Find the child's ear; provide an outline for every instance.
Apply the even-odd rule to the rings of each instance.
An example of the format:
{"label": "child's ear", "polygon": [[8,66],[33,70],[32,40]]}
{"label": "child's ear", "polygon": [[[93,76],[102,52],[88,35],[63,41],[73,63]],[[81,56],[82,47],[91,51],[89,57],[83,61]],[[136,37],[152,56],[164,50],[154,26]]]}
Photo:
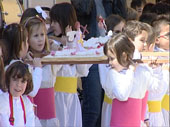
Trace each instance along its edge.
{"label": "child's ear", "polygon": [[122,59],[123,63],[127,63],[127,55],[124,51],[122,54]]}
{"label": "child's ear", "polygon": [[127,55],[124,51],[122,54],[123,59],[127,60],[125,59],[127,59]]}
{"label": "child's ear", "polygon": [[159,45],[159,38],[157,37],[155,41],[155,44],[158,45]]}

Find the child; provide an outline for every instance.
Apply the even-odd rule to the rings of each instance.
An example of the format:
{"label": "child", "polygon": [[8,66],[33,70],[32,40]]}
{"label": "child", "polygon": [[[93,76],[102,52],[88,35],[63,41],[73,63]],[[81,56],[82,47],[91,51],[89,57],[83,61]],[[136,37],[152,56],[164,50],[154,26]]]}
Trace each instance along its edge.
{"label": "child", "polygon": [[[106,19],[107,32],[109,32],[111,30],[113,32],[113,36],[118,33],[122,32],[122,30],[125,24],[125,20],[121,17],[119,15],[115,15],[113,14],[109,16]],[[105,127],[109,127],[110,125],[111,111],[112,103],[112,99],[110,99],[105,93],[104,97],[104,101],[102,107],[102,111],[101,126]],[[99,64],[99,70],[100,80],[102,87],[105,85],[104,83],[106,79],[106,75],[108,71],[109,71],[108,65],[104,64]],[[105,75],[103,75],[104,73]]]}
{"label": "child", "polygon": [[[70,127],[68,126],[81,127],[82,125],[82,119],[81,108],[77,93],[77,77],[87,76],[88,72],[88,70],[91,65],[69,65],[65,64],[67,65],[62,65],[62,69],[58,71],[55,84],[55,96],[56,112],[56,116],[59,121],[59,125],[57,126],[61,126]],[[53,28],[54,34],[54,35],[58,37],[58,43],[60,43],[64,45],[66,45],[66,41],[67,39],[66,37],[66,33],[68,26],[72,28],[72,30],[75,30],[75,24],[77,20],[75,10],[71,4],[67,3],[60,3],[62,4],[57,4],[52,7],[50,13],[51,23],[52,21],[51,27]],[[65,38],[66,40],[64,41],[63,42],[63,38]]]}
{"label": "child", "polygon": [[[55,112],[54,91],[54,78],[53,73],[56,74],[55,67],[54,68],[50,65],[46,65],[42,67],[42,79],[41,83],[40,88],[37,94],[34,98],[34,102],[37,106],[37,115],[41,122],[42,126],[57,126],[56,123],[57,122],[55,118],[56,118]],[[28,35],[29,51],[32,55],[30,56],[35,57],[42,57],[42,55],[48,53],[49,51],[49,46],[46,33],[46,29],[45,24],[43,20],[37,16],[33,17],[30,17],[26,19],[23,23],[23,24],[28,32]]]}
{"label": "child", "polygon": [[0,108],[0,126],[6,127],[13,126],[28,126],[35,127],[35,117],[33,108],[33,104],[32,104],[27,96],[33,89],[32,78],[31,73],[30,73],[27,65],[18,60],[14,61],[13,61],[7,66],[6,67],[6,72],[5,76],[6,80],[6,86],[8,90],[8,92],[6,92],[0,95],[0,101],[1,99]]}
{"label": "child", "polygon": [[153,76],[149,69],[145,66],[136,64],[133,63],[132,59],[135,48],[131,41],[129,39],[127,35],[123,34],[118,34],[107,42],[104,48],[104,52],[108,57],[111,68],[108,73],[104,88],[105,91],[108,96],[109,97],[113,99],[112,103],[112,107],[111,126],[119,126],[123,127],[132,126],[140,126],[141,124],[142,102],[142,100],[145,96],[145,94],[148,88],[157,91],[158,85],[158,80],[155,78]]}
{"label": "child", "polygon": [[[124,31],[130,39],[134,45],[135,46],[135,50],[134,54],[133,59],[141,59],[141,56],[140,52],[142,52],[146,46],[146,42],[147,40],[149,41],[151,40],[150,36],[148,39],[148,35],[152,34],[148,32],[148,28],[144,23],[137,21],[128,21],[124,28]],[[147,106],[146,108],[148,97],[148,91],[147,91],[144,98],[142,100],[142,107],[141,120],[144,121],[146,110]]]}
{"label": "child", "polygon": [[[170,23],[169,20],[169,16],[167,15],[168,16],[162,15],[161,15],[157,18],[158,19],[154,21],[153,24],[154,31],[155,31],[157,36],[156,37],[156,46],[155,51],[160,51],[162,52],[169,51],[169,38],[170,34],[169,27]],[[162,101],[162,110],[164,118],[165,124],[165,126],[169,126],[169,85],[166,93]],[[170,69],[167,69],[163,71],[163,78],[166,84],[169,84],[169,72],[168,70]],[[165,64],[162,66],[169,66],[169,64],[165,65]]]}
{"label": "child", "polygon": [[[165,79],[161,79],[161,84],[159,84],[159,91],[155,92],[149,91],[148,100],[148,113],[147,113],[149,122],[149,126],[153,127],[158,126],[165,126],[164,121],[164,120],[161,110],[161,101],[167,90],[168,84],[163,80]],[[149,25],[145,23],[144,23],[148,29],[148,34],[149,32],[148,36],[147,43],[145,50],[147,53],[148,51],[152,52],[154,51],[154,47],[156,38],[155,33],[153,30],[153,28]],[[158,79],[163,76],[161,76],[159,75],[163,73],[159,73],[162,72],[162,66],[158,64],[152,63],[148,65],[151,67],[152,67],[153,73]],[[145,121],[146,123],[146,120]]]}

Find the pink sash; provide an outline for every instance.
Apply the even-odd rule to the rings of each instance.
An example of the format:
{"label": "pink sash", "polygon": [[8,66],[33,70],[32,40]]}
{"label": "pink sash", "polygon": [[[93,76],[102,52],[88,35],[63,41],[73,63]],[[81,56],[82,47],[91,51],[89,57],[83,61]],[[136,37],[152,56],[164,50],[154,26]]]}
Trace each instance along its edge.
{"label": "pink sash", "polygon": [[146,110],[147,106],[148,96],[148,91],[146,91],[145,96],[142,100],[142,109],[141,116],[141,120],[144,121],[145,117]]}
{"label": "pink sash", "polygon": [[39,119],[47,119],[56,118],[55,102],[54,92],[54,88],[43,88],[39,89],[39,90],[37,94],[34,98],[34,102],[37,106],[37,115]]}
{"label": "pink sash", "polygon": [[112,106],[111,123],[111,127],[140,127],[141,121],[141,112],[142,104],[142,100],[140,99],[129,98],[127,101],[120,101],[116,99],[113,100]]}

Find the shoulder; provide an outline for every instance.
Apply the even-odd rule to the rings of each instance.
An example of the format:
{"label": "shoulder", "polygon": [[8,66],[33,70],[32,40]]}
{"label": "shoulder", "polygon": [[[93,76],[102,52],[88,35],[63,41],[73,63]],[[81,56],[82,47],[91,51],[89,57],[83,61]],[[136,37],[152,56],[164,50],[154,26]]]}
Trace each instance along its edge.
{"label": "shoulder", "polygon": [[142,71],[151,72],[152,70],[148,65],[144,64],[139,64],[136,69],[136,71]]}

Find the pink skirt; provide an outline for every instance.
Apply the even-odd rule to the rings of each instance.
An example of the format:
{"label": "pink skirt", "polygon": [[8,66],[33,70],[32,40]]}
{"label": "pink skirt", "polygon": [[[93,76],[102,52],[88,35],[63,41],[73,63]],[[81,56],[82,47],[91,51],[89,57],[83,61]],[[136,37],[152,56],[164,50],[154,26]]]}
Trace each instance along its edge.
{"label": "pink skirt", "polygon": [[112,106],[111,123],[110,122],[111,127],[140,127],[141,121],[141,112],[142,104],[142,100],[140,99],[129,98],[127,101],[120,101],[116,99],[113,99]]}
{"label": "pink skirt", "polygon": [[39,119],[49,119],[56,118],[55,100],[54,93],[54,88],[43,88],[39,89],[39,90],[37,94],[34,98],[34,102],[37,106],[37,115]]}

